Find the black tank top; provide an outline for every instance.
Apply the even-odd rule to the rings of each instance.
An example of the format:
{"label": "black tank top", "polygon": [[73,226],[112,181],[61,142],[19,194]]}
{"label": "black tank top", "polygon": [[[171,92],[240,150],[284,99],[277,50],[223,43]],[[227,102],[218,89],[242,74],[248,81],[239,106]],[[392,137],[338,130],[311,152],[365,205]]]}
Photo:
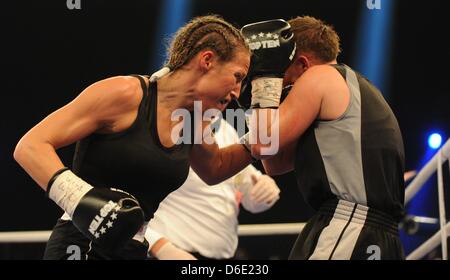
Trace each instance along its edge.
{"label": "black tank top", "polygon": [[143,92],[143,97],[138,109],[137,117],[129,128],[121,132],[110,134],[99,134],[95,133],[83,139],[77,143],[73,163],[73,172],[95,187],[101,187],[121,189],[135,196],[139,201],[145,213],[146,220],[151,219],[159,204],[168,194],[182,185],[188,176],[189,168],[189,157],[191,145],[182,144],[167,148],[162,145],[159,139],[157,131],[157,82],[150,84],[148,90],[143,78],[139,76],[133,76],[140,80]]}
{"label": "black tank top", "polygon": [[315,121],[307,130],[298,141],[295,162],[295,168],[298,185],[305,199],[313,208],[318,209],[327,200],[338,198],[365,205],[383,211],[398,220],[402,216],[404,207],[404,151],[401,133],[396,119],[391,109],[377,88],[368,80],[345,65],[332,65],[342,76],[346,81],[350,91],[350,102],[344,114],[336,120],[330,121]]}

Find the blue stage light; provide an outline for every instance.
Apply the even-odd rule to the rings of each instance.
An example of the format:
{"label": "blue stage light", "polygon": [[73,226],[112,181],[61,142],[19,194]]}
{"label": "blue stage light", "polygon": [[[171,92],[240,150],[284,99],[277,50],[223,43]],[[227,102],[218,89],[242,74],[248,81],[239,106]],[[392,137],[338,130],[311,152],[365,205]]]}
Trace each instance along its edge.
{"label": "blue stage light", "polygon": [[438,133],[432,133],[428,138],[428,143],[429,147],[433,149],[437,149],[441,146],[442,142],[442,136]]}

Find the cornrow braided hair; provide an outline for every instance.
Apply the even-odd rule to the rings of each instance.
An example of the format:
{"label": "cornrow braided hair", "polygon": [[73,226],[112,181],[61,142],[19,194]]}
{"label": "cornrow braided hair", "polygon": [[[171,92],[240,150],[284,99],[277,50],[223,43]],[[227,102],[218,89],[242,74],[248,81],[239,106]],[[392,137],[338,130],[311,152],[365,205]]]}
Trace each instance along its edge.
{"label": "cornrow braided hair", "polygon": [[242,48],[250,53],[249,48],[244,38],[238,29],[217,15],[208,15],[194,18],[177,32],[172,40],[168,50],[168,60],[166,64],[172,71],[181,67],[187,63],[198,53],[202,50],[208,48],[212,49],[219,57],[223,61],[230,61],[233,57],[237,48]]}

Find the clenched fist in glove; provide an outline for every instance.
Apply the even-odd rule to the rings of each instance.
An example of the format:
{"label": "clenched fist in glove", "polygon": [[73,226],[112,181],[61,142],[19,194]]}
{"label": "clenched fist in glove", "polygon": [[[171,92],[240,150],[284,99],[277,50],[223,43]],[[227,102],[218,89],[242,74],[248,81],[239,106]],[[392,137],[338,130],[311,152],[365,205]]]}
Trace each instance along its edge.
{"label": "clenched fist in glove", "polygon": [[242,33],[249,45],[252,52],[251,64],[248,76],[252,86],[252,100],[251,104],[252,108],[276,108],[279,106],[282,89],[282,84],[284,73],[291,63],[295,55],[296,46],[293,33],[291,32],[289,23],[281,19],[276,19],[245,25],[241,30]]}
{"label": "clenched fist in glove", "polygon": [[115,189],[99,188],[95,188],[74,174],[68,168],[64,168],[54,174],[50,180],[47,189],[48,196],[70,216],[74,224],[80,232],[104,249],[114,252],[116,252],[123,248],[127,242],[131,240],[134,236],[144,224],[144,214],[137,200],[131,195],[123,191]]}

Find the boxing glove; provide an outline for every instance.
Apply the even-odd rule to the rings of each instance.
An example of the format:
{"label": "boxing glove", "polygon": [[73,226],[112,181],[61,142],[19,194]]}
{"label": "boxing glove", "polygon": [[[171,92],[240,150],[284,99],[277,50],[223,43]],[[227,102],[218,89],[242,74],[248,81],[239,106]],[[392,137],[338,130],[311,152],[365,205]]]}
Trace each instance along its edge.
{"label": "boxing glove", "polygon": [[104,188],[95,188],[74,174],[68,168],[64,168],[54,174],[50,180],[47,189],[48,196],[70,216],[74,224],[80,232],[106,250],[117,252],[124,247],[127,242],[131,240],[144,224],[144,213],[135,197],[121,190]]}
{"label": "boxing glove", "polygon": [[251,108],[276,108],[279,106],[282,87],[282,79],[286,70],[291,63],[295,55],[296,47],[294,36],[291,30],[289,23],[281,19],[277,19],[249,24],[244,26],[241,31],[252,51],[251,64],[248,76],[252,86],[252,97]]}

